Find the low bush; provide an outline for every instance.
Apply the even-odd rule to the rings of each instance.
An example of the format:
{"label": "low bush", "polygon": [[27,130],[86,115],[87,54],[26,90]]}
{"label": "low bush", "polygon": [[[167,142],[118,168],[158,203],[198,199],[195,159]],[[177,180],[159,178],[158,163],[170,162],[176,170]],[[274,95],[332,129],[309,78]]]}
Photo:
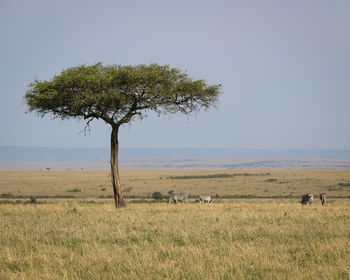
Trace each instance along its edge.
{"label": "low bush", "polygon": [[69,190],[66,191],[68,192],[80,192],[83,190],[76,188],[75,189]]}
{"label": "low bush", "polygon": [[152,194],[152,198],[156,199],[154,200],[159,200],[163,199],[163,195],[159,192],[155,192]]}
{"label": "low bush", "polygon": [[278,181],[278,179],[271,178],[266,180],[265,181],[265,182],[272,183],[274,183]]}

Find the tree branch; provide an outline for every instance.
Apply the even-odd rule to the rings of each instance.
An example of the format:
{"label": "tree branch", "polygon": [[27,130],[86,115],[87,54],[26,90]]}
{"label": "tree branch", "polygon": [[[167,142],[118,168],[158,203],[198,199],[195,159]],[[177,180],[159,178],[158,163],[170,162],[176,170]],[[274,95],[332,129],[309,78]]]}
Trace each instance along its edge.
{"label": "tree branch", "polygon": [[90,133],[91,132],[90,127],[90,123],[94,118],[95,117],[91,117],[87,122],[84,128],[84,135],[85,137],[87,133],[85,132],[89,132]]}

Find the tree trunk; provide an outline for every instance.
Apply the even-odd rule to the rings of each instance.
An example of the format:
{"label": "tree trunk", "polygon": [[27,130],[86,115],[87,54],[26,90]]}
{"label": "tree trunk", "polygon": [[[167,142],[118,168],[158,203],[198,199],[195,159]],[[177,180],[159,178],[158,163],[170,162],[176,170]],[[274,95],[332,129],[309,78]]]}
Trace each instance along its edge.
{"label": "tree trunk", "polygon": [[119,171],[118,160],[118,151],[119,147],[118,138],[118,134],[119,126],[114,126],[112,127],[111,140],[111,156],[110,160],[111,168],[111,177],[114,194],[115,204],[116,208],[123,207],[127,206],[126,205],[124,201],[120,183]]}

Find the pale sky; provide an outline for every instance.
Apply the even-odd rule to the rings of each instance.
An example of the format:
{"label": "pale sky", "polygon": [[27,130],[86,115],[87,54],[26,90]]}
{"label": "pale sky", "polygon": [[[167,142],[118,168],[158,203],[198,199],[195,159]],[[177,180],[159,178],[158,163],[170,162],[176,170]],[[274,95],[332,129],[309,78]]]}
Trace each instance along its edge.
{"label": "pale sky", "polygon": [[294,0],[188,1],[142,1],[30,0],[0,0],[0,117],[0,145],[63,147],[109,147],[110,129],[103,121],[92,122],[90,135],[78,134],[84,127],[84,122],[51,120],[49,116],[42,119],[32,113],[26,114],[23,98],[29,83],[35,79],[48,80],[66,68],[78,65],[95,63],[132,65],[153,63],[167,64],[185,71],[192,77],[206,79],[209,83],[222,84],[223,93],[218,108],[189,117],[177,114],[170,118],[153,116],[124,127],[120,130],[120,145],[124,148],[245,148],[262,149],[266,148],[285,149],[350,149],[350,1]]}

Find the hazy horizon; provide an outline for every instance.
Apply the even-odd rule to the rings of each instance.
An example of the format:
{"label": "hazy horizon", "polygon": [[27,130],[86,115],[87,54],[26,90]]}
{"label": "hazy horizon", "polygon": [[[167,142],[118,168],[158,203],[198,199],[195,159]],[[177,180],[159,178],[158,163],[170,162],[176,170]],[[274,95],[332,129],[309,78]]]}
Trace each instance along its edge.
{"label": "hazy horizon", "polygon": [[[303,158],[336,159],[350,159],[350,150],[340,149],[240,149],[206,148],[119,148],[119,158],[124,159],[135,159],[139,158],[150,159],[176,159],[174,158],[187,159],[228,158],[250,158],[255,159],[260,158]],[[0,145],[0,162],[35,161],[57,162],[64,161],[104,161],[109,159],[110,155],[110,148],[76,148],[44,147],[4,146]]]}
{"label": "hazy horizon", "polygon": [[[199,149],[208,150],[282,150],[280,151],[287,150],[294,150],[298,151],[305,150],[320,150],[318,151],[327,150],[331,150],[338,151],[336,150],[350,151],[350,148],[293,148],[238,148],[216,147],[164,147],[145,147],[139,146],[141,147],[119,147],[119,149],[147,149],[151,150],[171,149],[175,150],[178,149],[184,150],[188,149],[201,150]],[[39,145],[0,145],[0,147],[10,147],[33,148],[38,148],[61,149],[105,149],[109,150],[111,146],[107,145],[103,147],[99,146],[89,146],[85,147],[73,146],[61,146]]]}
{"label": "hazy horizon", "polygon": [[[179,148],[171,149],[158,148],[152,149],[128,148],[121,148],[119,151],[119,161],[121,169],[185,169],[209,168],[213,169],[242,168],[293,168],[297,169],[301,168],[334,169],[350,169],[350,150],[288,150],[266,149],[204,149],[200,148],[194,149],[183,149]],[[31,147],[0,146],[0,170],[44,170],[48,168],[55,170],[100,169],[109,169],[110,150],[106,148],[65,148]]]}

